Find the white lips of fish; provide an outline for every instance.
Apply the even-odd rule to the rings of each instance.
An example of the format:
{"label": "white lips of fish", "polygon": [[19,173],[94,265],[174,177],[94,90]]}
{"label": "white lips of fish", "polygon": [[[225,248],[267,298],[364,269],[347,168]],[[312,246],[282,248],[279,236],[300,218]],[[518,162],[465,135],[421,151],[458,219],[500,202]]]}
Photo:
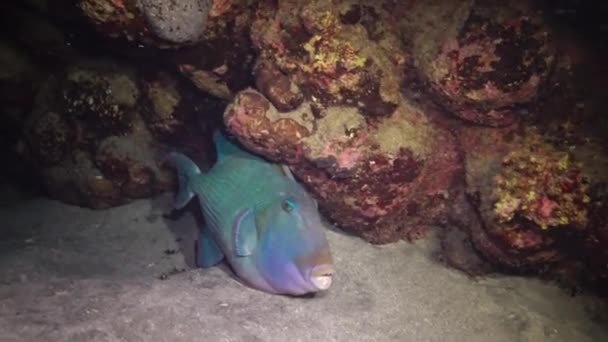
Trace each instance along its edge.
{"label": "white lips of fish", "polygon": [[311,273],[310,278],[311,283],[319,290],[327,290],[331,285],[334,271],[332,266],[328,265],[321,265],[314,268]]}

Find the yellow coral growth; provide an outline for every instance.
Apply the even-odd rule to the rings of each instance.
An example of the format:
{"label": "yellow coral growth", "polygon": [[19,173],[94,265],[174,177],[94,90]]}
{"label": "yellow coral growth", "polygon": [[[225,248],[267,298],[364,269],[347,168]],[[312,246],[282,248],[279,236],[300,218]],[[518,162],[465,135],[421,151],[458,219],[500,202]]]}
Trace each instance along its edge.
{"label": "yellow coral growth", "polygon": [[579,166],[571,162],[570,157],[566,152],[557,151],[554,147],[542,141],[542,137],[535,131],[529,131],[519,140],[520,148],[509,153],[503,161],[503,168],[495,180],[495,187],[492,194],[494,201],[494,212],[501,222],[511,221],[516,215],[533,222],[543,229],[561,226],[571,226],[584,227],[587,222],[587,205],[589,198],[586,193],[588,187],[581,174]]}
{"label": "yellow coral growth", "polygon": [[317,19],[314,23],[314,28],[319,31],[325,31],[337,25],[337,18],[330,10],[326,10],[321,13],[319,13]]}
{"label": "yellow coral growth", "polygon": [[[266,47],[261,53],[262,58],[266,58],[274,61],[280,69],[294,75],[300,83],[307,83],[315,89],[320,90],[327,94],[336,95],[345,90],[357,91],[361,84],[362,75],[366,72],[364,68],[368,60],[355,46],[360,46],[358,42],[352,40],[361,38],[344,28],[341,24],[335,8],[324,1],[310,1],[298,12],[298,19],[292,23],[290,19],[270,22],[261,34],[260,42]],[[284,40],[308,36],[304,41],[298,41],[297,47]],[[282,32],[279,23],[292,28],[288,31]],[[304,35],[294,35],[291,31],[302,30]],[[302,25],[296,27],[295,22]]]}
{"label": "yellow coral growth", "polygon": [[309,41],[304,44],[303,48],[309,55],[310,65],[302,65],[302,70],[309,72],[318,72],[326,74],[334,74],[339,66],[344,68],[347,71],[351,71],[356,68],[362,68],[365,64],[366,58],[358,56],[351,44],[348,42],[341,41],[336,39],[326,38],[319,35],[314,35]]}

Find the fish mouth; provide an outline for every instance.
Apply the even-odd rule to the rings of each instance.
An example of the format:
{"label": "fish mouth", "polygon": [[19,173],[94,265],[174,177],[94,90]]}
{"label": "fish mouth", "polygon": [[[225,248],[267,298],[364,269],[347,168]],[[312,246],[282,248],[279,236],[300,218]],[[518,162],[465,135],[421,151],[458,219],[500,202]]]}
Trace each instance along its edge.
{"label": "fish mouth", "polygon": [[333,266],[329,265],[320,265],[313,268],[310,275],[310,281],[314,287],[318,290],[325,290],[329,289],[332,283],[334,272]]}

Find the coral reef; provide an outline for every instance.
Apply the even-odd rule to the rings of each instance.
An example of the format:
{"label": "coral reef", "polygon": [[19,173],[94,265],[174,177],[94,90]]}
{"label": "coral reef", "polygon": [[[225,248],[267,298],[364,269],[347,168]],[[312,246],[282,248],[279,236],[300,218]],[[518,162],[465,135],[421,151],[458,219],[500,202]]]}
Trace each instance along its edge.
{"label": "coral reef", "polygon": [[142,116],[148,129],[156,141],[187,153],[190,157],[200,165],[208,165],[211,161],[213,150],[210,139],[209,132],[221,123],[221,114],[225,106],[223,102],[210,95],[200,94],[196,88],[164,71],[151,72],[141,76],[142,91],[145,95],[142,99]]}
{"label": "coral reef", "polygon": [[82,13],[103,35],[114,38],[121,38],[141,44],[149,45],[161,48],[175,48],[195,44],[222,34],[237,12],[248,6],[248,2],[243,0],[185,0],[177,2],[158,0],[79,0],[78,5]]}
{"label": "coral reef", "polygon": [[[389,116],[400,104],[399,84],[407,56],[400,42],[387,21],[378,20],[376,29],[372,30],[364,19],[362,12],[377,18],[388,18],[389,14],[379,4],[362,6],[356,1],[338,1],[333,3],[325,1],[294,1],[275,5],[270,3],[259,5],[251,33],[253,44],[259,54],[257,65],[261,67],[256,74],[258,88],[281,110],[295,109],[298,100],[286,107],[269,89],[281,89],[280,94],[293,93],[296,98],[300,92],[316,107],[335,105],[355,106],[369,116]],[[286,75],[278,78],[281,84],[269,85],[268,75],[265,71]]]}
{"label": "coral reef", "polygon": [[[598,213],[604,209],[607,162],[605,152],[599,145],[587,142],[572,149],[565,149],[551,143],[553,137],[536,129],[524,128],[517,125],[501,129],[470,127],[462,129],[459,135],[465,154],[466,190],[468,205],[458,201],[452,208],[451,220],[468,234],[472,244],[490,263],[511,271],[541,273],[548,278],[560,280],[564,285],[575,287],[585,283],[600,287],[608,276],[604,266],[608,264],[607,255],[603,252],[607,243],[605,218]],[[479,265],[475,262],[462,268],[475,270]]]}
{"label": "coral reef", "polygon": [[[517,116],[513,109],[528,104],[537,97],[539,90],[552,68],[555,58],[555,49],[550,38],[549,30],[543,22],[541,17],[531,10],[525,1],[510,2],[508,6],[500,2],[486,1],[457,1],[447,4],[441,1],[415,2],[406,14],[409,20],[402,20],[402,34],[412,47],[412,53],[421,76],[428,84],[440,103],[457,116],[467,121],[490,126],[505,126],[513,123]],[[445,18],[446,23],[435,17]],[[429,20],[430,15],[435,19]]]}
{"label": "coral reef", "polygon": [[144,112],[149,129],[156,136],[162,139],[167,139],[178,135],[183,132],[187,125],[184,119],[191,118],[196,115],[197,107],[193,105],[193,94],[172,76],[164,72],[160,72],[154,77],[148,76],[144,82],[144,90],[146,94],[148,107]]}
{"label": "coral reef", "polygon": [[[253,82],[250,75],[253,61],[249,32],[251,10],[247,1],[243,0],[220,1],[200,0],[189,0],[174,6],[172,2],[157,0],[136,1],[132,0],[117,1],[111,0],[80,0],[79,5],[83,13],[98,31],[107,37],[125,40],[133,43],[124,45],[123,54],[136,56],[143,59],[155,58],[178,70],[192,81],[200,90],[229,101],[236,91],[243,89]],[[142,48],[151,53],[141,54]],[[160,53],[155,48],[164,49]]]}
{"label": "coral reef", "polygon": [[42,111],[29,117],[26,127],[26,136],[27,136],[35,158],[43,163],[53,164],[61,161],[64,156],[70,147],[71,141],[73,138],[67,123],[62,116],[55,112],[47,111]]}
{"label": "coral reef", "polygon": [[321,112],[316,120],[307,102],[291,112],[280,112],[259,91],[245,90],[238,94],[234,102],[226,109],[224,119],[229,130],[248,148],[275,161],[290,165],[296,176],[309,188],[319,201],[320,207],[338,226],[355,233],[374,243],[384,243],[403,238],[414,239],[422,236],[427,226],[439,217],[446,208],[450,197],[451,184],[459,170],[458,157],[453,140],[447,130],[434,123],[416,108],[404,101],[389,118],[369,123],[356,107],[331,106]]}
{"label": "coral reef", "polygon": [[501,223],[506,223],[514,220],[516,216],[534,223],[542,229],[547,229],[565,226],[584,227],[587,222],[587,206],[590,200],[587,194],[588,185],[583,177],[579,166],[572,164],[570,155],[566,152],[555,151],[551,146],[542,142],[540,136],[529,132],[521,143],[522,148],[510,152],[502,161],[502,170],[495,178],[495,185],[492,196],[495,198],[494,211]]}
{"label": "coral reef", "polygon": [[[163,142],[170,142],[172,137],[179,135],[186,146],[199,145],[198,150],[188,150],[203,165],[208,162],[206,145],[204,137],[205,126],[194,125],[197,113],[192,103],[186,100],[192,97],[174,78],[162,73],[156,77],[148,76],[147,83],[140,78],[136,70],[110,62],[83,63],[69,67],[61,74],[51,76],[39,92],[32,112],[26,122],[25,137],[20,149],[23,156],[39,169],[39,174],[46,189],[51,196],[73,204],[95,208],[103,208],[126,203],[132,199],[150,196],[174,187],[174,177],[172,173],[159,167],[164,152]],[[187,144],[188,138],[195,139]],[[175,111],[180,108],[179,116]]]}
{"label": "coral reef", "polygon": [[209,15],[209,22],[202,39],[197,45],[190,47],[168,52],[166,58],[169,64],[176,67],[179,71],[191,80],[196,87],[205,92],[225,100],[231,100],[236,92],[253,84],[252,73],[254,58],[249,33],[252,17],[252,10],[248,1],[242,0],[232,0],[230,1],[212,1],[212,5]]}
{"label": "coral reef", "polygon": [[[606,73],[592,65],[600,65],[596,55],[590,54],[577,37],[560,32],[560,39],[554,40],[562,53],[556,57],[555,69],[546,83],[539,88],[539,98],[521,124],[498,129],[467,127],[460,130],[459,139],[465,158],[467,203],[460,201],[455,202],[450,220],[466,232],[471,245],[489,262],[510,271],[540,274],[574,290],[583,285],[605,293],[608,259],[605,251],[607,245],[605,215],[599,214],[605,207],[608,161],[605,148],[605,134],[602,123],[604,101],[598,93]],[[474,274],[486,267],[477,260],[466,260],[472,255],[470,250],[464,257],[448,255],[455,266]]]}
{"label": "coral reef", "polygon": [[81,0],[78,4],[82,12],[94,25],[98,30],[111,37],[120,37],[132,41],[136,40],[141,44],[148,44],[160,47],[172,47],[195,42],[200,39],[207,25],[209,10],[209,1],[190,0],[173,5],[162,1],[147,0],[143,1],[133,0]]}
{"label": "coral reef", "polygon": [[[527,0],[504,3],[491,0],[362,2],[353,0],[273,1],[219,0],[166,1],[162,0],[40,0],[2,4],[1,22],[6,38],[0,42],[0,106],[6,156],[19,153],[21,162],[31,166],[50,196],[79,205],[103,209],[173,188],[173,173],[158,166],[167,149],[183,151],[204,168],[213,158],[210,129],[222,124],[244,147],[272,161],[285,164],[319,201],[320,210],[338,226],[376,244],[423,237],[430,226],[442,225],[439,235],[445,262],[474,276],[498,267],[512,271],[542,273],[599,284],[608,281],[608,227],[604,213],[607,208],[605,134],[605,77],[590,77],[601,71],[602,57],[589,63],[580,39],[566,40],[550,27],[548,17]],[[103,56],[104,60],[92,63],[89,56]]]}
{"label": "coral reef", "polygon": [[155,35],[164,40],[173,43],[180,44],[196,42],[202,37],[207,24],[210,8],[213,1],[207,0],[191,0],[176,2],[169,2],[161,0],[140,0],[141,8],[147,24]]}
{"label": "coral reef", "polygon": [[321,210],[340,227],[355,233],[374,243],[384,243],[404,238],[415,239],[423,236],[428,226],[440,217],[450,197],[451,186],[460,168],[454,140],[447,129],[431,118],[429,114],[403,98],[400,93],[403,71],[408,57],[391,24],[389,13],[379,5],[362,5],[355,1],[328,2],[324,1],[301,2],[296,1],[276,4],[264,3],[258,7],[251,34],[254,46],[258,51],[255,72],[257,91],[250,89],[239,92],[224,114],[226,126],[244,146],[272,160],[290,165],[295,174],[319,200]]}
{"label": "coral reef", "polygon": [[133,72],[119,70],[115,72],[110,70],[103,72],[98,72],[94,69],[84,69],[80,67],[67,69],[66,83],[62,96],[66,114],[73,116],[86,126],[82,129],[102,135],[117,134],[123,134],[131,128],[135,108],[140,95]]}
{"label": "coral reef", "polygon": [[[460,141],[465,153],[466,191],[472,204],[479,213],[480,224],[464,227],[468,230],[475,228],[477,231],[470,231],[471,238],[476,248],[492,262],[508,267],[524,270],[558,260],[562,257],[554,247],[555,242],[552,236],[530,220],[509,219],[512,214],[521,212],[530,213],[532,208],[523,208],[522,202],[533,190],[541,199],[544,195],[540,187],[527,182],[530,178],[522,179],[521,187],[511,180],[513,187],[504,189],[505,178],[500,173],[515,173],[518,168],[503,164],[506,156],[513,152],[517,154],[519,150],[527,151],[532,146],[527,146],[524,142],[536,139],[528,136],[513,142],[508,138],[518,134],[516,125],[503,129],[485,129],[473,127],[463,129],[460,134]],[[535,165],[529,161],[529,157],[541,158],[547,152],[541,151],[526,155],[523,172],[533,174]],[[517,205],[511,207],[507,206],[510,198],[514,198]],[[563,174],[556,168],[557,174],[548,175],[559,178]],[[531,170],[526,170],[526,165]]]}

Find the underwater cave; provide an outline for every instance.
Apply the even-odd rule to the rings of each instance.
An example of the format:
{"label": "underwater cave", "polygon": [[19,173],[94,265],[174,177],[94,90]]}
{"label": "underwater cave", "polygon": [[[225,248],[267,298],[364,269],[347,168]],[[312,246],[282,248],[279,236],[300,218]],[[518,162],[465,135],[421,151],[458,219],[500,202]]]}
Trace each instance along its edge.
{"label": "underwater cave", "polygon": [[0,118],[2,163],[0,185],[0,341],[608,341],[608,113],[608,64],[608,3],[580,0],[402,0],[259,0],[10,0],[0,3]]}

